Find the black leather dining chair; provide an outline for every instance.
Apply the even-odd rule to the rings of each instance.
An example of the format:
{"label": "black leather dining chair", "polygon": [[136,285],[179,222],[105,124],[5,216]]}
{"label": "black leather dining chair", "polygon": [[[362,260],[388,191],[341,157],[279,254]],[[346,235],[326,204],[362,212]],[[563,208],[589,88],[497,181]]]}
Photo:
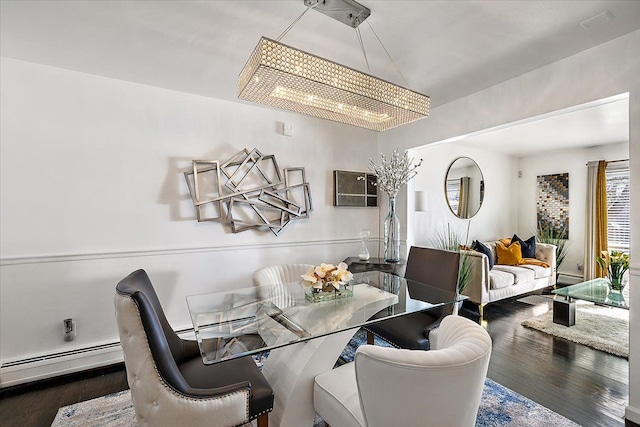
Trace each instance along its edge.
{"label": "black leather dining chair", "polygon": [[137,270],[121,280],[116,286],[115,307],[119,333],[124,355],[126,370],[137,420],[139,426],[212,426],[229,427],[242,425],[256,418],[259,427],[268,427],[268,413],[273,410],[274,395],[271,387],[251,357],[243,357],[208,365],[203,363],[197,343],[192,340],[181,339],[170,326],[149,277],[144,270]]}
{"label": "black leather dining chair", "polygon": [[[374,335],[399,348],[429,350],[429,332],[438,327],[442,319],[453,312],[455,306],[450,304],[445,306],[422,312],[418,312],[390,319],[369,325],[364,328],[367,332],[367,342],[373,345]],[[422,283],[435,287],[457,293],[458,280],[460,265],[460,252],[413,246],[410,249],[406,267],[405,278],[420,283],[411,283],[415,287]]]}

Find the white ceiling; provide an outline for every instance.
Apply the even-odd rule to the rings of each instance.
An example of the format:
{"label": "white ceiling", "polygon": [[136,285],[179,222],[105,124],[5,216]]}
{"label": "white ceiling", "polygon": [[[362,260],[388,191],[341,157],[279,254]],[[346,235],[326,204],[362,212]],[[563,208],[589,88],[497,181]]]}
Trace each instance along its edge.
{"label": "white ceiling", "polygon": [[563,111],[547,115],[541,118],[534,118],[523,123],[506,126],[499,129],[480,132],[461,139],[458,143],[463,146],[484,149],[517,157],[522,157],[551,151],[629,142],[629,101],[627,97],[586,106],[579,106],[568,111]]}
{"label": "white ceiling", "polygon": [[[306,9],[302,0],[168,1],[3,1],[0,7],[1,23],[0,52],[3,56],[227,100],[236,100],[236,77],[261,36],[275,38]],[[431,96],[435,107],[483,89],[633,31],[640,28],[640,1],[593,0],[589,1],[423,1],[361,0],[372,12],[369,21],[413,89]],[[316,11],[309,11],[282,41],[292,46],[366,72],[366,66],[353,29]],[[360,26],[373,76],[405,85],[366,23]],[[580,22],[606,11],[614,19],[586,30]]]}

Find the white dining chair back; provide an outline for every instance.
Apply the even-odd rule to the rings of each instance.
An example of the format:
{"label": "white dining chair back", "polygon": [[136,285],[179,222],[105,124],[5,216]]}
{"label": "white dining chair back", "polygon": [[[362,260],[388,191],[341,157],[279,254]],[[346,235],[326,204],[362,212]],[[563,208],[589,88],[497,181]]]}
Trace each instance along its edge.
{"label": "white dining chair back", "polygon": [[310,264],[283,264],[264,267],[254,272],[252,277],[254,286],[261,286],[272,285],[269,296],[274,304],[278,307],[282,309],[293,305],[293,298],[289,294],[283,284],[293,282],[299,282],[302,275],[308,273],[314,266]]}
{"label": "white dining chair back", "polygon": [[300,281],[302,275],[310,271],[310,269],[314,266],[310,264],[283,264],[264,267],[254,272],[253,277],[253,282],[254,286]]}
{"label": "white dining chair back", "polygon": [[355,427],[416,426],[459,427],[474,426],[488,368],[492,345],[491,338],[481,326],[464,317],[449,315],[442,320],[438,335],[437,348],[428,351],[418,350],[407,350],[368,345],[358,347],[354,362],[316,376],[314,388],[314,406],[318,414],[332,427]]}

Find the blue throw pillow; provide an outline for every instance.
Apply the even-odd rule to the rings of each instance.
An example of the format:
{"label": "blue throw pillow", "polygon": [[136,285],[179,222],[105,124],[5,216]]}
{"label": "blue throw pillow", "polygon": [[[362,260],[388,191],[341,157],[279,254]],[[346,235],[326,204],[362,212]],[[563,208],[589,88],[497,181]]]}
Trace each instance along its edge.
{"label": "blue throw pillow", "polygon": [[486,245],[476,240],[475,239],[472,243],[472,249],[479,252],[483,253],[488,257],[489,263],[489,267],[490,271],[492,269],[494,265],[494,261],[492,252],[490,248]]}
{"label": "blue throw pillow", "polygon": [[523,258],[536,258],[535,253],[536,253],[535,242],[535,235],[524,241],[515,234],[512,238],[511,243],[518,242],[520,243]]}

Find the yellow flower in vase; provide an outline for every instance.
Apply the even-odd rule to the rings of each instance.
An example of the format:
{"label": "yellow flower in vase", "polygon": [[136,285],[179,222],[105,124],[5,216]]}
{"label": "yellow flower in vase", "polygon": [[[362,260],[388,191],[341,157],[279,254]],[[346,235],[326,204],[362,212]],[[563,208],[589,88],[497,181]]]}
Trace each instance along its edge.
{"label": "yellow flower in vase", "polygon": [[610,251],[601,251],[601,256],[596,259],[597,262],[600,266],[605,274],[610,286],[612,290],[618,291],[622,291],[625,285],[624,280],[624,275],[629,268],[630,262],[629,254],[614,250]]}

